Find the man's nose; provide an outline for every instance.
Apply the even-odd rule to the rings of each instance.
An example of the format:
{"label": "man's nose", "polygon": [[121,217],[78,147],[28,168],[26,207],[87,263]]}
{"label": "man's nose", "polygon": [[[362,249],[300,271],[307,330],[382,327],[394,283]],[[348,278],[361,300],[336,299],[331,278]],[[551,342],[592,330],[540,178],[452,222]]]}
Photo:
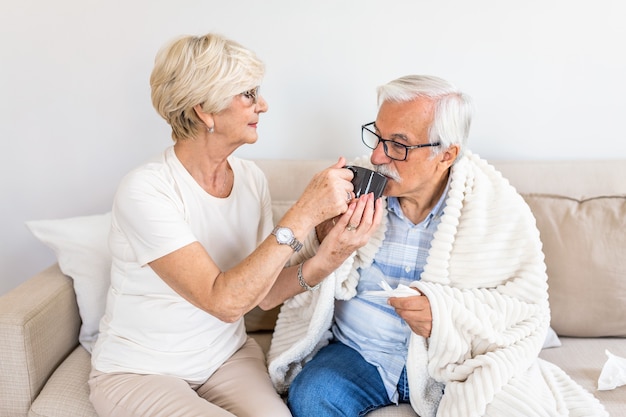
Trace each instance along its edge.
{"label": "man's nose", "polygon": [[389,158],[386,154],[384,150],[384,144],[380,140],[375,149],[373,149],[370,159],[371,163],[374,165],[380,165],[385,164],[390,162],[391,158]]}

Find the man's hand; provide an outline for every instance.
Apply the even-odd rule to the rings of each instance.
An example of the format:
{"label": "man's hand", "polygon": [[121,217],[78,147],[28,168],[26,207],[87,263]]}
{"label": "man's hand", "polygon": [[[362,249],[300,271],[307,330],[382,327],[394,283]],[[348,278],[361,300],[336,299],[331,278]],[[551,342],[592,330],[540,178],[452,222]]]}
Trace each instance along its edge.
{"label": "man's hand", "polygon": [[393,307],[394,307],[397,313],[409,326],[413,332],[426,338],[430,337],[432,326],[432,316],[429,299],[418,291],[420,295],[405,297],[390,297],[387,302]]}

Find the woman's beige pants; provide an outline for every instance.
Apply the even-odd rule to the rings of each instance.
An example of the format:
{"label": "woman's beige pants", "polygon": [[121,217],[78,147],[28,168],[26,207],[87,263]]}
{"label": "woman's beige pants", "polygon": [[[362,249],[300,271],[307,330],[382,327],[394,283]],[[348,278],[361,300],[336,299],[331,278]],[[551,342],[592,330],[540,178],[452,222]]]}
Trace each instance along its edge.
{"label": "woman's beige pants", "polygon": [[128,417],[132,416],[177,417],[213,416],[218,417],[291,417],[290,412],[275,390],[269,378],[263,353],[257,342],[248,337],[247,342],[212,375],[204,384],[194,386],[178,378],[159,375],[144,375],[128,373],[117,373],[107,374],[92,369],[89,381],[90,391],[90,399],[100,417]]}

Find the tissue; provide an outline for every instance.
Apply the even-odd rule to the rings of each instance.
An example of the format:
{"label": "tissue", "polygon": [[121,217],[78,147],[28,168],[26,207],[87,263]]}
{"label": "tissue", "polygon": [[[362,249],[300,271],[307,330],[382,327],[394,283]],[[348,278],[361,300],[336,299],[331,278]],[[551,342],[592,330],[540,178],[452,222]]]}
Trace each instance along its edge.
{"label": "tissue", "polygon": [[626,359],[615,355],[606,350],[605,352],[608,358],[602,370],[598,380],[598,390],[611,390],[626,384]]}
{"label": "tissue", "polygon": [[421,295],[421,293],[415,289],[407,286],[403,284],[399,284],[394,290],[386,281],[382,280],[379,284],[379,287],[383,290],[377,291],[364,291],[361,296],[370,297],[382,297],[386,298],[391,297],[405,297],[412,296]]}

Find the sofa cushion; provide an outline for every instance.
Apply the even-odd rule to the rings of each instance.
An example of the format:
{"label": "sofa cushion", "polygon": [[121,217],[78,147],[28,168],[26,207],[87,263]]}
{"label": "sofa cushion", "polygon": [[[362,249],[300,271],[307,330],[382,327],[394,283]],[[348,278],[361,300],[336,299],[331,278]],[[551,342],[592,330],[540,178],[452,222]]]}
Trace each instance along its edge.
{"label": "sofa cushion", "polygon": [[540,357],[559,366],[573,379],[584,388],[595,396],[606,408],[611,417],[626,416],[626,387],[619,387],[615,389],[603,391],[598,389],[598,381],[603,368],[607,361],[608,357],[606,353],[607,350],[613,354],[622,357],[626,357],[626,341],[622,338],[591,338],[561,337],[562,344],[560,348],[541,350]]}
{"label": "sofa cushion", "polygon": [[53,373],[31,407],[29,417],[98,417],[89,399],[89,387],[87,383],[91,367],[89,354],[83,347],[78,346]]}
{"label": "sofa cushion", "polygon": [[548,275],[549,293],[552,316],[551,325],[560,336],[589,337],[608,336],[626,336],[626,255],[626,196],[599,197],[582,200],[577,200],[562,196],[529,194],[524,196],[535,216],[543,244]]}

